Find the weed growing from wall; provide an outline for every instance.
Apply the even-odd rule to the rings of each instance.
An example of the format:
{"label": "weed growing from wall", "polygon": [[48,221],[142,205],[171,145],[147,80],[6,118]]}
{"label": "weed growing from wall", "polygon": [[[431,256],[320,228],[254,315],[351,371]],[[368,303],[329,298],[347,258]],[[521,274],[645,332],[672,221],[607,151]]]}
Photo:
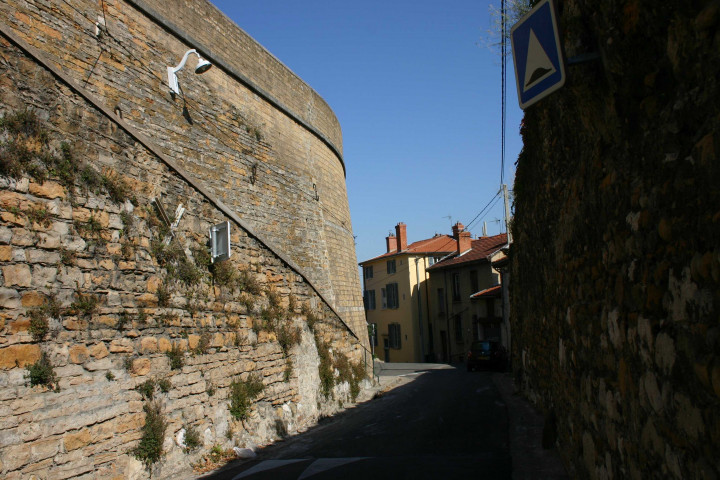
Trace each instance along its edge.
{"label": "weed growing from wall", "polygon": [[[352,364],[344,354],[333,355],[328,344],[316,336],[315,339],[319,357],[319,363],[318,367],[321,384],[321,391],[326,398],[334,397],[333,392],[333,387],[337,384],[348,383],[350,387],[350,394],[353,402],[356,400],[360,392],[360,383],[366,376],[365,369],[362,364]],[[334,375],[337,370],[337,377]]]}
{"label": "weed growing from wall", "polygon": [[319,358],[319,363],[318,368],[321,385],[321,391],[325,398],[329,398],[333,393],[333,388],[335,384],[335,380],[333,370],[333,363],[329,345],[316,337],[316,342]]}
{"label": "weed growing from wall", "polygon": [[185,426],[184,449],[185,453],[189,453],[190,451],[194,450],[200,446],[200,436],[198,430],[193,426]]}
{"label": "weed growing from wall", "polygon": [[158,306],[163,307],[168,307],[170,303],[170,299],[171,295],[170,291],[166,283],[164,282],[159,285],[156,294],[158,302]]}
{"label": "weed growing from wall", "polygon": [[68,250],[62,247],[59,251],[61,261],[63,265],[74,265],[76,261],[77,256],[75,252]]}
{"label": "weed growing from wall", "polygon": [[0,133],[5,134],[8,140],[0,141],[0,175],[18,179],[26,174],[39,184],[50,178],[55,178],[67,189],[71,196],[75,188],[76,180],[86,190],[98,194],[105,193],[113,202],[120,204],[127,199],[134,200],[134,198],[129,198],[131,190],[124,180],[114,173],[100,174],[90,165],[74,157],[71,146],[64,142],[60,144],[60,152],[52,152],[49,146],[49,136],[44,126],[33,110],[27,110],[13,112],[0,117]]}
{"label": "weed growing from wall", "polygon": [[209,332],[203,332],[200,336],[198,344],[193,353],[200,355],[206,354],[210,346],[211,340],[211,336]]}
{"label": "weed growing from wall", "polygon": [[142,436],[138,445],[132,450],[132,454],[148,468],[159,460],[163,453],[163,445],[165,432],[167,427],[167,423],[162,414],[160,405],[156,402],[149,401],[144,404],[143,409],[146,414],[145,423],[142,428]]}
{"label": "weed growing from wall", "polygon": [[336,356],[334,363],[334,367],[338,372],[337,383],[342,383],[347,382],[350,387],[350,393],[352,401],[355,402],[360,392],[360,383],[366,376],[365,370],[362,364],[352,364],[345,355],[340,355]]}
{"label": "weed growing from wall", "polygon": [[78,234],[84,238],[91,240],[98,245],[105,245],[106,241],[102,234],[103,234],[104,230],[99,220],[95,216],[93,212],[90,217],[85,222],[76,220],[73,225]]}
{"label": "weed growing from wall", "polygon": [[27,373],[26,377],[29,381],[31,386],[40,385],[44,385],[48,387],[52,390],[59,391],[59,387],[54,369],[46,353],[42,352],[40,357],[36,363],[26,366]]}
{"label": "weed growing from wall", "polygon": [[154,392],[155,390],[156,384],[155,380],[151,379],[147,379],[146,381],[136,386],[136,390],[140,393],[142,397],[148,400],[152,400],[154,396]]}
{"label": "weed growing from wall", "polygon": [[172,386],[171,382],[166,378],[163,378],[157,382],[158,387],[160,388],[161,392],[166,393],[167,393],[171,390]]}
{"label": "weed growing from wall", "polygon": [[48,209],[41,207],[34,207],[26,210],[25,213],[29,221],[37,224],[47,228],[51,225],[51,215]]}
{"label": "weed growing from wall", "polygon": [[285,356],[287,357],[292,347],[300,343],[301,337],[300,329],[286,323],[277,325],[274,329],[278,342],[282,349]]}
{"label": "weed growing from wall", "polygon": [[250,375],[246,381],[238,379],[234,380],[230,385],[229,402],[228,408],[232,416],[238,420],[243,420],[248,417],[253,400],[264,390],[264,385],[258,376]]}
{"label": "weed growing from wall", "polygon": [[130,372],[132,369],[133,365],[133,361],[132,357],[128,356],[123,359],[123,367],[125,371]]}
{"label": "weed growing from wall", "polygon": [[289,382],[292,377],[292,375],[294,371],[294,365],[291,358],[287,356],[286,361],[286,365],[285,369],[283,373],[283,377],[285,382]]}
{"label": "weed growing from wall", "polygon": [[98,297],[92,294],[84,294],[80,291],[76,291],[77,300],[70,305],[70,310],[75,311],[80,316],[90,316],[97,312],[100,301]]}
{"label": "weed growing from wall", "polygon": [[315,328],[317,323],[320,319],[319,314],[315,311],[307,304],[303,303],[301,307],[301,314],[305,317],[307,325],[311,332],[315,334]]}
{"label": "weed growing from wall", "polygon": [[28,331],[35,342],[39,342],[43,341],[49,332],[49,322],[46,310],[43,307],[32,309],[29,313],[30,319]]}
{"label": "weed growing from wall", "polygon": [[230,260],[225,260],[212,264],[210,267],[210,271],[212,275],[215,285],[228,288],[234,290],[238,278],[237,271]]}
{"label": "weed growing from wall", "polygon": [[260,284],[255,276],[250,272],[249,268],[240,269],[237,273],[237,278],[236,282],[238,287],[241,291],[246,292],[251,295],[259,295],[263,292]]}
{"label": "weed growing from wall", "polygon": [[178,344],[174,343],[169,351],[166,352],[170,362],[170,366],[171,370],[176,370],[181,369],[184,365],[184,353]]}

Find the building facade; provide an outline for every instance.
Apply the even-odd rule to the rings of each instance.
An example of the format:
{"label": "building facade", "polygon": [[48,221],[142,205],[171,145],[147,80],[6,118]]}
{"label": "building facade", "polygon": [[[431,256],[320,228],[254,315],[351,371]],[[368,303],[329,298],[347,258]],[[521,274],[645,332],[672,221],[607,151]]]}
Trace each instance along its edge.
{"label": "building facade", "polygon": [[428,315],[430,304],[429,292],[427,283],[428,275],[427,271],[434,263],[455,250],[456,241],[448,235],[440,235],[408,244],[407,239],[406,225],[401,222],[395,228],[397,234],[386,237],[386,253],[360,263],[363,271],[364,297],[367,321],[377,332],[372,341],[376,356],[384,361],[401,362],[419,362],[435,359],[435,329]]}
{"label": "building facade", "polygon": [[505,257],[504,248],[507,244],[507,235],[503,234],[473,239],[460,222],[453,227],[454,252],[428,269],[429,279],[428,286],[430,302],[430,320],[437,330],[433,350],[436,354],[436,361],[453,362],[462,361],[474,340],[493,339],[501,341],[507,347],[508,331],[507,326],[503,319],[503,307],[500,274],[492,263]]}

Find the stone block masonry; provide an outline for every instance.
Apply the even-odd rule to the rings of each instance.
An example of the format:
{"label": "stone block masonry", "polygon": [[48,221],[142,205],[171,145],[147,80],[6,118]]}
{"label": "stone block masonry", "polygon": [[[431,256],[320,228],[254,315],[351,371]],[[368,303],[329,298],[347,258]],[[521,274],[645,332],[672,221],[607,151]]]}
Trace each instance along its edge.
{"label": "stone block masonry", "polygon": [[557,2],[563,46],[568,57],[598,51],[600,59],[569,67],[566,86],[526,110],[521,131],[525,145],[517,163],[511,275],[513,368],[522,390],[548,414],[547,443],[556,443],[573,477],[596,479],[716,479],[720,474],[720,230],[720,64],[720,4],[716,1],[680,2],[566,0]]}
{"label": "stone block masonry", "polygon": [[[262,445],[315,424],[318,418],[353,402],[366,363],[366,350],[336,311],[307,279],[239,223],[203,188],[191,183],[122,125],[5,36],[0,36],[0,151],[3,174],[0,178],[0,474],[4,478],[138,478],[183,476],[215,445],[222,447]],[[228,220],[232,223],[233,256],[228,262],[209,267],[207,237],[210,226]],[[248,416],[238,419],[230,413],[234,383],[259,378],[263,390],[251,399]],[[172,235],[159,216],[153,198],[171,215],[180,202],[186,209]],[[159,443],[146,442],[146,433],[154,407],[166,426]],[[189,432],[197,432],[199,445],[193,449],[181,439]],[[331,361],[329,382],[320,372]]]}
{"label": "stone block masonry", "polygon": [[[13,0],[0,4],[0,20],[31,45],[43,52],[54,66],[99,98],[105,106],[152,140],[182,168],[237,214],[251,231],[261,232],[272,248],[286,256],[318,290],[369,350],[345,183],[341,132],[336,118],[325,102],[308,86],[207,1],[166,2],[159,0],[97,2],[93,0],[44,1]],[[170,95],[165,67],[176,65],[189,48],[195,48],[214,63],[214,67],[200,76],[193,73],[195,58],[179,73],[180,95]]]}

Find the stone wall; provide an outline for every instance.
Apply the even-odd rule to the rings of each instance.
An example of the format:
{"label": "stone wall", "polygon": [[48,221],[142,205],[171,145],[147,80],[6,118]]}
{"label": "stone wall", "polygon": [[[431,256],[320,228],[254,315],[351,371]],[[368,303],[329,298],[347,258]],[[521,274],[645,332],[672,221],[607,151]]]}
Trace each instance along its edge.
{"label": "stone wall", "polygon": [[717,478],[720,470],[720,333],[718,309],[720,298],[720,190],[720,109],[720,4],[716,1],[602,1],[568,0],[558,2],[562,43],[568,57],[598,51],[601,59],[569,67],[567,85],[527,110],[521,130],[525,146],[517,164],[512,256],[512,293],[513,368],[521,389],[548,414],[547,440],[556,442],[573,477],[606,479]]}
{"label": "stone wall", "polygon": [[[212,447],[254,447],[302,430],[354,400],[368,358],[362,345],[310,282],[225,211],[223,206],[168,165],[125,122],[106,113],[4,35],[0,37],[0,271],[0,475],[4,478],[139,478],[187,475]],[[209,266],[207,240],[209,226],[229,219],[232,226],[233,257],[225,263]],[[254,377],[260,379],[264,388],[253,400],[248,418],[237,419],[229,411],[233,383]],[[145,409],[154,407],[167,426],[160,440],[163,452],[155,462],[137,453],[150,418]],[[172,238],[152,200],[156,198],[170,216],[181,202],[185,209]],[[179,438],[191,431],[199,433],[199,446],[190,450]],[[267,143],[245,139],[257,151],[270,151]]]}
{"label": "stone wall", "polygon": [[[240,216],[249,229],[261,233],[274,250],[282,252],[318,290],[369,349],[345,181],[340,126],[323,99],[207,1],[166,2],[158,0],[98,2],[94,0],[40,1],[13,0],[0,4],[0,20],[30,44],[43,52],[52,64],[101,99],[105,105],[158,144],[177,163]],[[167,66],[176,66],[189,48],[196,48],[215,65],[203,75],[193,74],[197,59],[191,56],[186,67],[178,74],[181,95],[172,95],[167,84]],[[105,23],[96,36],[97,22]]]}

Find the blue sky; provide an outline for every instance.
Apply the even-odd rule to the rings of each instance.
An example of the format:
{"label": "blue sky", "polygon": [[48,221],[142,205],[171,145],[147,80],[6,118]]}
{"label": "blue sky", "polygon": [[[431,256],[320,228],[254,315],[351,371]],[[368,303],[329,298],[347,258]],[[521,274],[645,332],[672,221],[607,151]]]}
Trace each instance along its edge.
{"label": "blue sky", "polygon": [[[212,0],[215,5],[323,97],[336,114],[342,126],[349,202],[359,262],[385,252],[385,238],[399,221],[406,222],[409,242],[450,232],[451,220],[468,224],[499,191],[501,163],[501,64],[499,55],[485,45],[492,25],[488,1],[452,0],[444,2],[421,0],[395,0],[351,2],[322,0],[237,2],[228,0]],[[518,131],[523,112],[518,107],[511,57],[508,66],[505,180],[511,190],[515,163],[522,146]],[[483,219],[488,222],[488,234],[500,233],[503,209],[501,200],[470,229],[474,235],[481,235]]]}

